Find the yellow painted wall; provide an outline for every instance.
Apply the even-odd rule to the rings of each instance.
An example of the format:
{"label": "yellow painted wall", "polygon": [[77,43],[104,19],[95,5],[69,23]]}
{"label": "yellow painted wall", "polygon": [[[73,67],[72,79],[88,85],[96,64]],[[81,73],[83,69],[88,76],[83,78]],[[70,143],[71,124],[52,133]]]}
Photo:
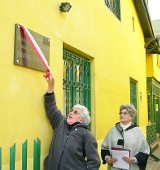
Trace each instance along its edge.
{"label": "yellow painted wall", "polygon": [[160,81],[160,55],[156,54],[149,54],[151,55],[147,55],[146,59],[147,63],[146,72],[147,70],[147,77],[152,77],[156,78],[157,81]]}
{"label": "yellow painted wall", "polygon": [[[95,58],[96,72],[100,75],[96,75],[96,80],[95,91],[98,92],[96,96],[96,102],[97,124],[97,133],[99,138],[102,138],[105,134],[104,130],[107,132],[114,123],[119,120],[118,116],[118,112],[119,106],[123,103],[128,103],[130,95],[129,92],[129,77],[131,77],[138,81],[138,96],[142,91],[142,101],[140,101],[138,97],[138,102],[139,115],[138,117],[140,126],[147,124],[147,112],[146,89],[145,79],[146,75],[146,60],[144,46],[143,37],[140,25],[136,14],[131,1],[121,1],[122,17],[122,21],[114,20],[114,15],[111,19],[109,27],[106,26],[107,33],[105,47],[102,46],[103,50],[103,54],[101,54],[101,58],[99,58],[97,63]],[[132,15],[135,19],[135,32],[133,32],[132,27]],[[99,67],[98,68],[99,62],[102,62]],[[107,123],[101,123],[105,121]],[[110,35],[108,39],[108,34]],[[105,62],[102,61],[105,59]]]}
{"label": "yellow painted wall", "polygon": [[[97,140],[102,140],[110,128],[119,120],[118,115],[118,109],[121,104],[130,102],[130,90],[129,77],[134,78],[138,83],[138,111],[139,109],[138,121],[140,126],[145,126],[147,122],[146,78],[146,59],[144,45],[144,39],[142,31],[132,0],[125,0],[121,1],[121,21],[119,21],[105,5],[103,1],[92,0],[92,2],[79,0],[70,0],[72,7],[68,13],[63,13],[59,11],[59,6],[61,1],[57,0],[53,1],[50,0],[46,1],[34,0],[22,1],[1,0],[0,3],[0,53],[1,89],[0,102],[0,122],[1,126],[0,135],[0,145],[3,150],[3,162],[5,170],[9,162],[9,147],[16,143],[17,150],[16,153],[16,162],[21,161],[21,143],[28,139],[28,156],[30,161],[32,159],[33,141],[38,137],[41,141],[41,149],[42,161],[48,150],[51,137],[51,129],[48,121],[45,115],[43,104],[43,95],[47,86],[42,72],[14,65],[13,63],[14,55],[14,47],[15,23],[22,23],[31,30],[50,38],[50,67],[57,82],[55,87],[57,104],[61,110],[63,107],[62,78],[63,68],[63,43],[67,44],[73,48],[75,52],[83,52],[91,60],[92,111],[92,131],[95,135]],[[133,31],[132,20],[134,16],[135,24],[135,31]],[[139,96],[142,91],[142,100],[141,102]]]}
{"label": "yellow painted wall", "polygon": [[154,76],[153,69],[154,65],[153,67],[153,55],[147,55],[146,58],[146,69],[147,77],[153,77]]}

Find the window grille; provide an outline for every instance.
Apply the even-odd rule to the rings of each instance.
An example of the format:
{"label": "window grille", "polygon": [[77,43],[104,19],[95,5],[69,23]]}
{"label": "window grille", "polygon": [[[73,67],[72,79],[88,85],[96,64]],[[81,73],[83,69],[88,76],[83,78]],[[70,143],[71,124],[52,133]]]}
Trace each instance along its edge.
{"label": "window grille", "polygon": [[154,124],[148,125],[146,127],[146,133],[147,137],[146,135],[147,141],[148,142],[150,146],[154,144],[155,144],[156,140],[156,123],[152,123]]}
{"label": "window grille", "polygon": [[64,108],[64,112],[66,115],[68,114],[70,109],[76,104],[80,104],[86,106],[90,112],[90,64],[89,60],[86,59],[77,54],[74,53],[66,49],[64,49],[63,52],[63,58],[64,62],[63,69],[63,84]]}
{"label": "window grille", "polygon": [[121,20],[120,9],[120,0],[105,0],[105,3],[106,5],[113,13],[119,20]]}

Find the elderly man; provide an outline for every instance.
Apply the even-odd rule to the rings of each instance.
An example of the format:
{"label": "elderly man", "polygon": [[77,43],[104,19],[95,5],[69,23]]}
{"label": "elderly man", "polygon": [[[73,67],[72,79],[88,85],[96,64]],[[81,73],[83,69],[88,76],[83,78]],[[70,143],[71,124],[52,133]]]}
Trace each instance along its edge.
{"label": "elderly man", "polygon": [[100,160],[99,156],[97,152],[97,143],[94,136],[90,132],[87,127],[90,122],[90,118],[89,113],[87,108],[79,104],[75,105],[68,115],[68,117],[62,115],[61,111],[57,108],[55,99],[54,86],[54,79],[52,76],[49,80],[47,77],[48,88],[46,94],[44,94],[45,107],[47,115],[50,121],[51,126],[54,131],[49,153],[44,162],[44,169],[47,170],[98,170],[100,165]]}

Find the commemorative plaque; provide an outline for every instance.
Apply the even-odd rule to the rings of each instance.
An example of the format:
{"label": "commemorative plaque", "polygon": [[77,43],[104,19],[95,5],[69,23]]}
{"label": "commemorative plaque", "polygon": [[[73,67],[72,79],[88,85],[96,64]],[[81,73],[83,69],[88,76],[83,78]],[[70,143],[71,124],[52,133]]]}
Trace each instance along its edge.
{"label": "commemorative plaque", "polygon": [[[39,58],[35,52],[35,51],[28,40],[27,39],[24,33],[19,24],[15,24],[15,36],[14,53],[14,64],[29,68],[35,69],[38,70],[45,72],[46,70],[44,66],[41,62]],[[28,29],[31,34],[36,42],[40,48],[46,59],[49,65],[50,46],[50,39],[33,31],[29,29]]]}

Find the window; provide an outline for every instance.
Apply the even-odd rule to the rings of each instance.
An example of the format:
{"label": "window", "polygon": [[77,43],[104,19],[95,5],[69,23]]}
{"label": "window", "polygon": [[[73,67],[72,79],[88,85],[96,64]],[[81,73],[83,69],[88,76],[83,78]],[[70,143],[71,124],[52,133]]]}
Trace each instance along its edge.
{"label": "window", "polygon": [[[130,78],[130,104],[133,104],[135,107],[137,109],[137,83],[134,79]],[[134,122],[137,123],[138,111],[138,109],[137,112],[137,116],[135,118]]]}
{"label": "window", "polygon": [[81,56],[70,51],[66,49],[64,49],[63,52],[63,59],[64,63],[63,68],[63,88],[64,108],[64,112],[66,115],[68,114],[70,109],[76,104],[78,104],[78,103],[87,107],[90,112],[90,64],[89,60],[86,59]]}
{"label": "window", "polygon": [[119,20],[121,20],[120,9],[120,0],[105,0],[105,3],[107,6]]}

